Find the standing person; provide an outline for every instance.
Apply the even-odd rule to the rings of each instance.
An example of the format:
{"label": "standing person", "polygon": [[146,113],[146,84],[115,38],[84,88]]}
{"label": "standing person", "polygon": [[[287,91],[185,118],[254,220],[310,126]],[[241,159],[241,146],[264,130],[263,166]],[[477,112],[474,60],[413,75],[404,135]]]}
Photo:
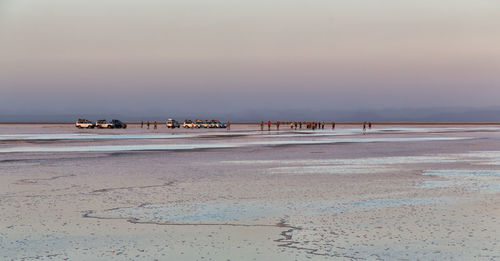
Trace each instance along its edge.
{"label": "standing person", "polygon": [[229,121],[227,121],[227,130],[230,130],[231,124],[231,122]]}
{"label": "standing person", "polygon": [[292,121],[290,124],[290,128],[293,129],[294,127],[294,123]]}
{"label": "standing person", "polygon": [[366,122],[363,122],[363,134],[367,133],[366,132]]}
{"label": "standing person", "polygon": [[280,123],[278,120],[276,123],[277,131],[279,131]]}
{"label": "standing person", "polygon": [[271,129],[271,122],[269,119],[268,124],[268,131],[272,130]]}
{"label": "standing person", "polygon": [[372,122],[369,122],[368,124],[368,128],[371,129],[372,127]]}
{"label": "standing person", "polygon": [[262,132],[264,127],[264,123],[262,120],[260,123],[260,128]]}
{"label": "standing person", "polygon": [[300,120],[299,124],[301,130],[302,128],[302,122]]}
{"label": "standing person", "polygon": [[151,128],[150,127],[150,123],[151,122],[147,121],[147,129]]}
{"label": "standing person", "polygon": [[325,123],[323,121],[322,123],[321,127],[322,125],[322,130],[324,130]]}
{"label": "standing person", "polygon": [[335,128],[335,122],[332,122],[332,130],[336,129]]}
{"label": "standing person", "polygon": [[157,129],[157,121],[154,121],[154,129]]}
{"label": "standing person", "polygon": [[144,123],[145,122],[141,121],[141,128],[143,128],[144,124]]}
{"label": "standing person", "polygon": [[298,124],[299,123],[295,122],[294,123],[295,130],[297,130],[297,126]]}

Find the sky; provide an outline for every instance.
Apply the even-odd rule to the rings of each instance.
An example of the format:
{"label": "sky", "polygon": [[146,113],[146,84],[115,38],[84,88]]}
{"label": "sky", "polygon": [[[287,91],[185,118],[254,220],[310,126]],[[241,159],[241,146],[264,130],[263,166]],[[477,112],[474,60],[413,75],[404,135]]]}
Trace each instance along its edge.
{"label": "sky", "polygon": [[390,0],[254,0],[250,1],[230,0],[93,0],[0,0],[0,115],[71,115],[88,114],[153,115],[190,115],[207,114],[240,116],[289,111],[314,112],[342,110],[357,111],[464,107],[477,109],[500,107],[500,0],[426,0],[412,1]]}

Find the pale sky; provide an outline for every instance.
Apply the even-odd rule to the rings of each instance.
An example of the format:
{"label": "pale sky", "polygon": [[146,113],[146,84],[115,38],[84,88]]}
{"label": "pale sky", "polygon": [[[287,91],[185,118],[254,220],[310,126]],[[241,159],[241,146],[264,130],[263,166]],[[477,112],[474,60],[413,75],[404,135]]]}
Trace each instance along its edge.
{"label": "pale sky", "polygon": [[424,0],[412,1],[390,0],[249,0],[143,0],[139,1],[121,0],[0,0],[0,114],[31,113],[169,112],[192,113],[199,111],[253,111],[263,109],[312,109],[316,110],[451,107],[455,106],[480,107],[499,106],[500,88],[500,0]]}

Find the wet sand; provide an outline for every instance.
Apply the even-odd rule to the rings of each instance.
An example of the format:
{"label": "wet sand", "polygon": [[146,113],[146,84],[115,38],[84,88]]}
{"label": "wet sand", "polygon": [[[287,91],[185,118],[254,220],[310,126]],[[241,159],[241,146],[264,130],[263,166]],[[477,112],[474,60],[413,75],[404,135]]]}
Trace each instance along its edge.
{"label": "wet sand", "polygon": [[404,126],[400,125],[376,126],[364,136],[361,129],[346,125],[320,131],[292,130],[283,125],[280,132],[259,131],[257,125],[232,125],[231,130],[166,130],[163,125],[157,130],[141,129],[134,125],[125,130],[77,130],[71,125],[3,125],[0,131],[0,259],[7,260],[311,260],[499,260],[500,172],[500,128],[495,126],[467,125]]}

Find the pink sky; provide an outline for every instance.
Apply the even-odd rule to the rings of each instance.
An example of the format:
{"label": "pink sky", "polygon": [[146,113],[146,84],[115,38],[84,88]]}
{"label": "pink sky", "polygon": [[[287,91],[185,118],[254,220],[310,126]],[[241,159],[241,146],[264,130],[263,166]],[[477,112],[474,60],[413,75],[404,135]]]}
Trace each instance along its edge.
{"label": "pink sky", "polygon": [[265,107],[281,109],[294,108],[327,110],[336,109],[467,106],[472,107],[499,106],[500,85],[500,1],[430,1],[363,0],[355,1],[263,1],[210,1],[194,0],[172,1],[106,1],[6,0],[0,4],[0,110],[7,113],[32,110],[51,113],[132,109],[148,111],[251,110]]}

